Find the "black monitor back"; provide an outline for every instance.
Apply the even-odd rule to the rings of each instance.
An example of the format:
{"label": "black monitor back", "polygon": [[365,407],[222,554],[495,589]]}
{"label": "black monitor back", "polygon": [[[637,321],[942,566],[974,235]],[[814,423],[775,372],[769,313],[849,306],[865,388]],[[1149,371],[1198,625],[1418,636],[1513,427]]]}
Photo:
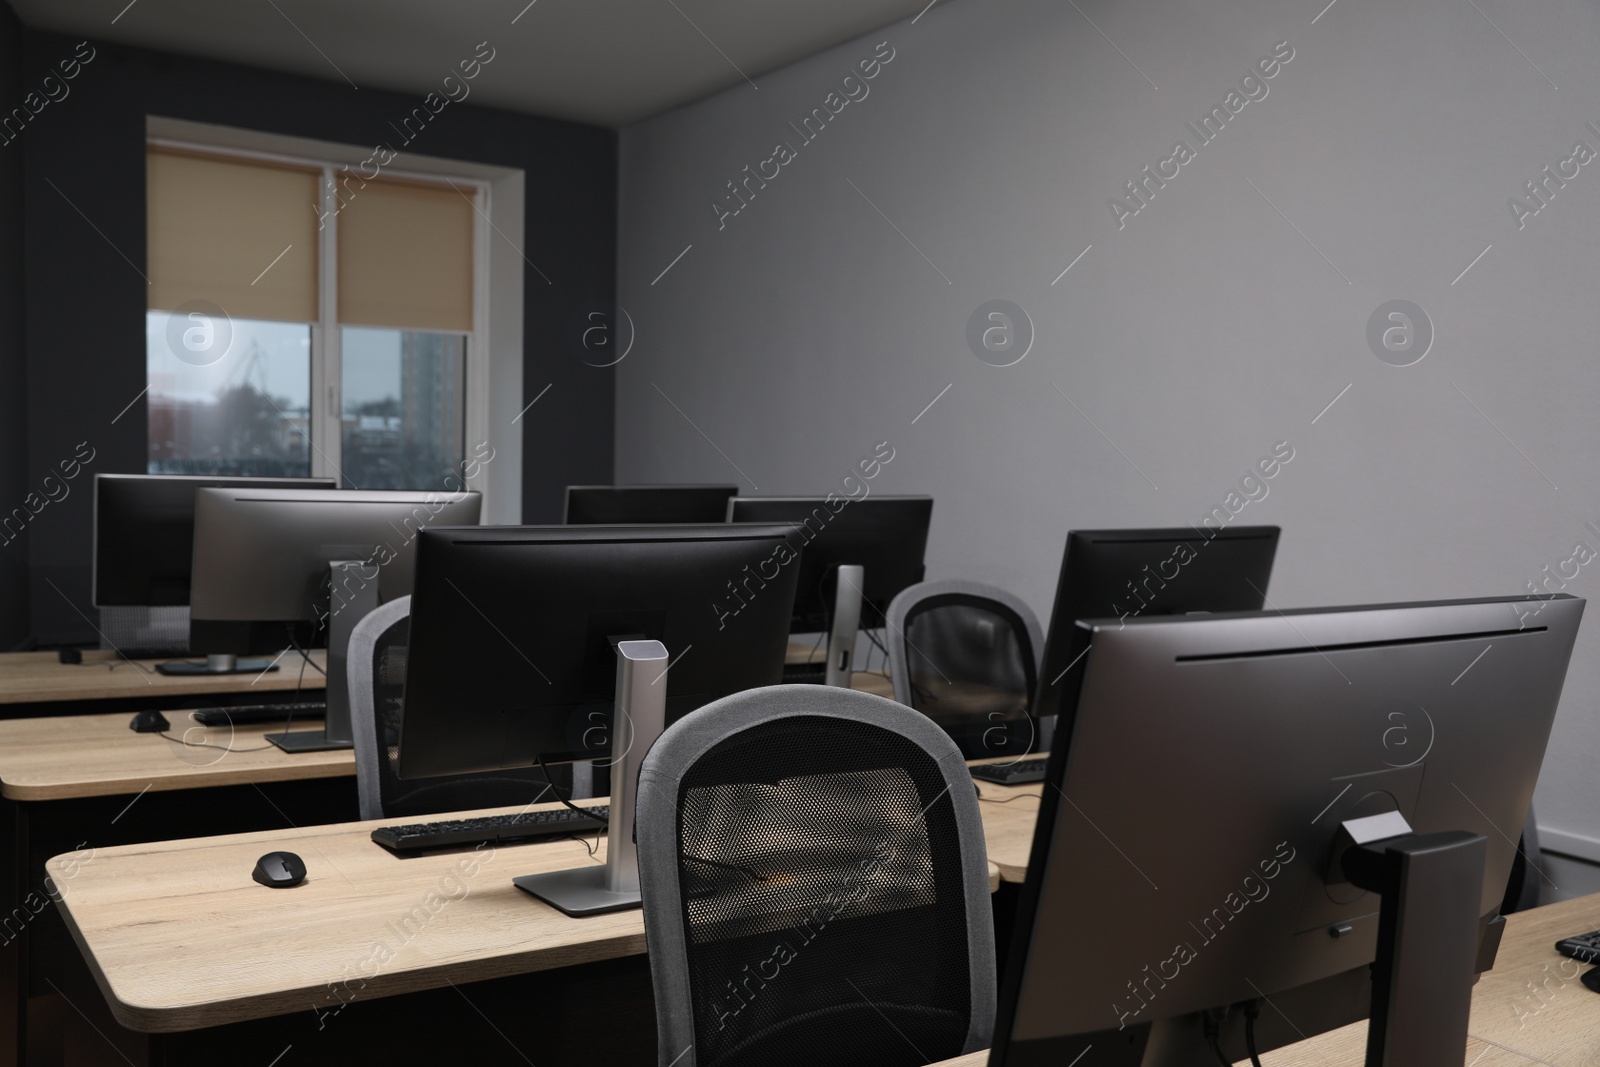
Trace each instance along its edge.
{"label": "black monitor back", "polygon": [[98,607],[158,607],[189,606],[197,489],[209,488],[334,490],[338,483],[332,478],[273,478],[100,474],[95,477],[93,575],[93,603]]}
{"label": "black monitor back", "polygon": [[726,520],[727,501],[737,493],[737,485],[567,486],[564,520],[567,525],[616,524],[695,524],[720,523]]}
{"label": "black monitor back", "polygon": [[835,601],[837,566],[856,563],[865,567],[863,595],[870,606],[860,618],[864,628],[881,624],[890,601],[905,588],[924,580],[924,559],[934,499],[927,496],[872,496],[858,500],[834,496],[783,498],[734,497],[728,504],[728,519],[735,523],[778,523],[789,527],[789,545],[801,555],[792,626],[794,633],[827,630]]}
{"label": "black monitor back", "polygon": [[611,642],[622,637],[660,640],[668,652],[667,723],[723,695],[780,682],[798,567],[772,563],[764,586],[731,611],[727,585],[785,552],[785,528],[766,525],[736,527],[725,524],[711,526],[565,527],[495,527],[426,530],[419,538],[399,765],[401,778],[527,767],[541,757],[547,762],[610,757],[616,659]]}
{"label": "black monitor back", "polygon": [[346,575],[343,588],[331,588],[328,562],[339,559],[360,561],[377,567],[378,600],[386,602],[411,593],[417,533],[432,525],[460,525],[479,521],[482,496],[472,491],[446,494],[433,491],[335,490],[317,491],[246,489],[204,489],[197,492],[189,647],[193,653],[259,654],[283,649],[286,638],[302,646],[317,639],[330,614],[366,584]]}
{"label": "black monitor back", "polygon": [[1081,619],[1110,617],[1125,620],[1152,616],[1261,610],[1263,606],[1280,534],[1277,526],[1243,526],[1218,530],[1192,527],[1077,531],[1069,532],[1046,641],[1034,713],[1039,716],[1060,715],[1057,731],[1067,729],[1081,684],[1088,632],[1075,624]]}
{"label": "black monitor back", "polygon": [[[1377,951],[1378,897],[1327,878],[1342,821],[1398,809],[1416,833],[1464,830],[1488,839],[1478,913],[1486,920],[1496,915],[1546,748],[1584,603],[1571,597],[1516,597],[1429,603],[1085,622],[1092,644],[1070,744],[1052,752],[1001,996],[992,1063],[1009,1067],[1059,1066],[1093,1045],[1084,1065],[1142,1061],[1101,1058],[1153,1022],[1163,1027],[1189,1013],[1281,994],[1353,971],[1363,973]],[[1154,1037],[1143,1063],[1208,1062],[1203,1043],[1185,1059],[1153,1059]]]}

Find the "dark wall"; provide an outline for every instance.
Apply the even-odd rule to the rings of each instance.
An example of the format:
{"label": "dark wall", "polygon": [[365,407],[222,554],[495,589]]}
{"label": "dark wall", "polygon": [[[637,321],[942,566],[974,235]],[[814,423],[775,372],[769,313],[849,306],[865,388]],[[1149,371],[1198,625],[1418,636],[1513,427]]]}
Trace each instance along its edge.
{"label": "dark wall", "polygon": [[[71,95],[41,112],[26,133],[26,350],[29,481],[38,481],[84,446],[95,450],[90,472],[143,472],[146,458],[145,367],[145,117],[151,114],[358,145],[401,144],[392,126],[422,103],[420,97],[97,43],[96,54],[73,81]],[[558,521],[566,483],[611,481],[613,440],[613,381],[566,353],[566,320],[580,304],[613,295],[615,236],[616,136],[611,130],[451,103],[404,150],[409,152],[518,168],[526,171],[526,250],[552,282],[525,271],[525,402],[552,380],[563,401],[524,421],[523,520]],[[39,642],[95,639],[89,625],[90,494],[86,477],[68,497],[45,508],[32,523],[32,623]],[[41,78],[78,48],[76,39],[28,31],[24,36],[25,82]],[[496,60],[516,62],[507,49]],[[464,36],[463,57],[474,49]]]}
{"label": "dark wall", "polygon": [[[23,144],[0,132],[0,216],[0,510],[0,514],[24,503],[27,469],[24,338],[23,329]],[[0,604],[0,650],[11,649],[26,637],[28,587],[26,566],[27,538],[0,532]],[[8,5],[0,1],[0,100],[7,110],[22,98],[22,28]]]}

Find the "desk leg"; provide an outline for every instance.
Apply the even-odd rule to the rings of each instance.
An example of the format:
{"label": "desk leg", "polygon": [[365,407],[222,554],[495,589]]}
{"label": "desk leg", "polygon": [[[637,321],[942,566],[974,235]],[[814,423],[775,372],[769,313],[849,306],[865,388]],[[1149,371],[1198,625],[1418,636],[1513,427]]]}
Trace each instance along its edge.
{"label": "desk leg", "polygon": [[27,861],[29,845],[28,806],[9,801],[0,801],[5,806],[4,822],[10,826],[12,839],[9,848],[0,849],[0,934],[0,1042],[0,1067],[21,1067],[25,1063],[28,1001],[28,925],[23,901],[27,894]]}

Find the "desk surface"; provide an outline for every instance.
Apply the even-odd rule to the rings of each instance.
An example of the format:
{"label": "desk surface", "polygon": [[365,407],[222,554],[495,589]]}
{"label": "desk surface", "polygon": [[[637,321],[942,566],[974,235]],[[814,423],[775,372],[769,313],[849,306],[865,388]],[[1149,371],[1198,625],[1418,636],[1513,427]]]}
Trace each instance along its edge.
{"label": "desk surface", "polygon": [[[1600,928],[1600,898],[1598,894],[1510,916],[1494,970],[1482,976],[1474,991],[1465,1064],[1480,1067],[1527,1067],[1534,1063],[1555,1067],[1590,1067],[1600,1063],[1600,999],[1577,980],[1586,969],[1554,952],[1553,943],[1561,937]],[[1363,1067],[1367,1025],[1364,1021],[1261,1055],[1263,1067]],[[942,1062],[935,1067],[983,1067],[988,1061],[987,1051]]]}
{"label": "desk surface", "polygon": [[[354,775],[354,755],[349,749],[289,755],[263,739],[267,733],[282,732],[282,724],[206,728],[194,722],[191,716],[168,712],[171,738],[187,738],[187,745],[153,733],[136,733],[129,728],[130,713],[120,713],[0,720],[0,795],[12,800],[31,802],[154,791],[162,791]],[[293,728],[321,729],[320,721]]]}
{"label": "desk surface", "polygon": [[[998,867],[1002,880],[1017,883],[1025,881],[1043,783],[1012,787],[979,781],[978,785],[989,859]],[[975,762],[984,763],[1001,762],[1005,760],[984,760]]]}
{"label": "desk surface", "polygon": [[[0,704],[29,703],[170,696],[179,702],[221,693],[269,692],[295,689],[300,680],[299,659],[287,655],[279,661],[279,669],[262,675],[246,674],[176,677],[159,674],[154,668],[160,660],[126,660],[113,651],[84,651],[81,665],[60,664],[56,652],[0,653]],[[325,685],[321,672],[306,669],[302,688],[320,690]],[[319,650],[311,653],[314,663],[325,667],[325,653]]]}
{"label": "desk surface", "polygon": [[[571,839],[399,859],[369,840],[370,830],[394,819],[121,847],[55,857],[46,866],[60,893],[59,907],[119,1023],[143,1032],[176,1032],[316,1008],[332,1012],[357,993],[364,999],[644,953],[642,913],[636,910],[579,919],[567,917],[511,885],[513,876],[604,862],[605,837],[591,857],[585,844]],[[250,873],[260,855],[282,848],[303,857],[310,875],[300,887],[278,891],[255,884]],[[990,865],[991,891],[999,885],[999,870]]]}
{"label": "desk surface", "polygon": [[[172,737],[189,739],[187,745],[152,734],[138,734],[129,729],[130,712],[0,720],[0,795],[12,800],[32,802],[141,792],[144,788],[161,791],[354,775],[354,758],[351,749],[289,755],[264,740],[265,734],[281,732],[282,724],[203,728],[187,717],[169,713]],[[853,677],[854,688],[890,697],[889,679],[879,674],[858,672]],[[54,671],[79,671],[104,683],[107,667],[59,666],[48,653]],[[124,666],[113,673],[122,685],[138,677],[124,660]],[[12,663],[0,664],[0,692],[4,691]],[[294,728],[321,729],[320,719]],[[0,659],[14,661],[16,653]]]}

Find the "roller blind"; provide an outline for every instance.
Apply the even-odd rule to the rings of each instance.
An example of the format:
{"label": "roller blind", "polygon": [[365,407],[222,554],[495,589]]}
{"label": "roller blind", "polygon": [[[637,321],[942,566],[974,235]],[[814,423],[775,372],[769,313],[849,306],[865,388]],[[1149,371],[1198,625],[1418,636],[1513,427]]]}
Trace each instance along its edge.
{"label": "roller blind", "polygon": [[150,309],[172,311],[199,299],[214,303],[234,318],[314,323],[318,318],[317,237],[318,172],[286,166],[216,158],[151,148],[147,153],[147,265]]}
{"label": "roller blind", "polygon": [[341,324],[467,332],[472,330],[474,204],[456,190],[382,179],[354,188],[338,214],[338,317]]}

